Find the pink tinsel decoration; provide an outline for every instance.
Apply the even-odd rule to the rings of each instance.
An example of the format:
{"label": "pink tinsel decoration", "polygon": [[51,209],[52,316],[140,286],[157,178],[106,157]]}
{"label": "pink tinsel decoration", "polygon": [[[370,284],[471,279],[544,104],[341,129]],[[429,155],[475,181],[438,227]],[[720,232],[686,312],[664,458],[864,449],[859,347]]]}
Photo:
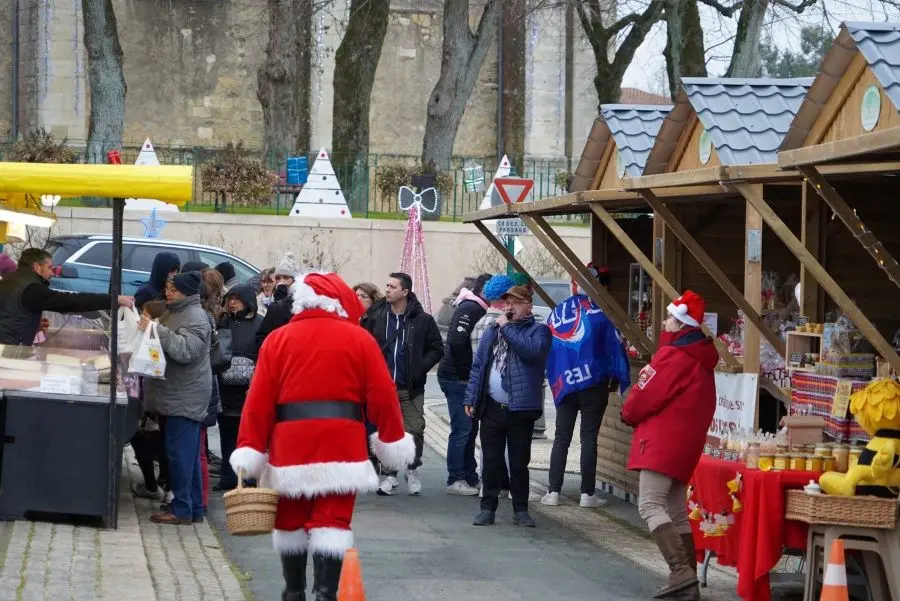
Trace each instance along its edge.
{"label": "pink tinsel decoration", "polygon": [[400,270],[411,276],[413,283],[413,288],[426,313],[431,313],[430,285],[428,277],[427,260],[425,249],[423,229],[421,215],[421,210],[429,210],[422,204],[420,195],[414,194],[415,200],[406,208],[401,201],[401,208],[408,211],[409,216],[406,228],[401,260]]}

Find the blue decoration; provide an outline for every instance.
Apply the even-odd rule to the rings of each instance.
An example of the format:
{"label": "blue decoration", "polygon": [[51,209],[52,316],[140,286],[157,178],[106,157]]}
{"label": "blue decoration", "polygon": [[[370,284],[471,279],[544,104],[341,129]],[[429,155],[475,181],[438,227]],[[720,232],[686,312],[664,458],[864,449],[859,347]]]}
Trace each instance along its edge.
{"label": "blue decoration", "polygon": [[147,238],[159,238],[162,230],[167,225],[167,221],[157,217],[157,209],[154,207],[148,217],[141,218],[141,221],[144,227],[144,236]]}
{"label": "blue decoration", "polygon": [[503,274],[498,274],[491,277],[486,283],[483,288],[482,293],[487,301],[492,301],[499,300],[500,296],[509,290],[514,284],[513,280],[509,277]]}
{"label": "blue decoration", "polygon": [[306,184],[308,177],[308,158],[304,156],[302,157],[287,157],[286,180],[287,185],[297,186]]}

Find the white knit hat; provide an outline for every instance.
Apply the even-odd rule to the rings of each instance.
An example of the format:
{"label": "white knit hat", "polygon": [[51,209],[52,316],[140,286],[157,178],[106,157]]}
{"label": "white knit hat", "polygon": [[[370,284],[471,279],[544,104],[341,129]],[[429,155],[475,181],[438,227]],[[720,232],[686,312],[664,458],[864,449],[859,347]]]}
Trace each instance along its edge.
{"label": "white knit hat", "polygon": [[295,279],[300,273],[300,268],[292,252],[287,252],[284,256],[278,263],[273,276],[287,276]]}

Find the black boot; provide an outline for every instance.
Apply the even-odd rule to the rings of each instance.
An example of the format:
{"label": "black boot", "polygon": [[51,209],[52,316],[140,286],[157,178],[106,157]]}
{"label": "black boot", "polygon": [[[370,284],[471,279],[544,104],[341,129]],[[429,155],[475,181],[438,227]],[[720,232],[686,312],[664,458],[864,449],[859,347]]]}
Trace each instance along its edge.
{"label": "black boot", "polygon": [[282,595],[282,601],[305,601],[306,575],[307,553],[290,555],[282,554],[281,558],[285,588]]}
{"label": "black boot", "polygon": [[338,590],[343,560],[336,557],[313,554],[314,570],[314,578],[313,591],[315,594],[315,601],[337,601]]}

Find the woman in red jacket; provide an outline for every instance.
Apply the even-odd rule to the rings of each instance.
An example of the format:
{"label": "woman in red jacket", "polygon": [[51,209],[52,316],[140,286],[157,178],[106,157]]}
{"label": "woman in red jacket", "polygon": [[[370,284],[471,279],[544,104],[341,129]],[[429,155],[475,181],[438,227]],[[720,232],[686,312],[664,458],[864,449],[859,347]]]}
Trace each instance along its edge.
{"label": "woman in red jacket", "polygon": [[670,568],[669,582],[653,597],[699,600],[696,573],[696,557],[686,503],[687,485],[699,460],[715,410],[716,400],[714,369],[718,361],[718,353],[712,341],[700,329],[705,307],[704,299],[692,292],[687,291],[666,307],[669,313],[656,355],[642,371],[623,408],[622,420],[634,428],[628,468],[639,472],[639,513],[647,523],[655,542]]}

